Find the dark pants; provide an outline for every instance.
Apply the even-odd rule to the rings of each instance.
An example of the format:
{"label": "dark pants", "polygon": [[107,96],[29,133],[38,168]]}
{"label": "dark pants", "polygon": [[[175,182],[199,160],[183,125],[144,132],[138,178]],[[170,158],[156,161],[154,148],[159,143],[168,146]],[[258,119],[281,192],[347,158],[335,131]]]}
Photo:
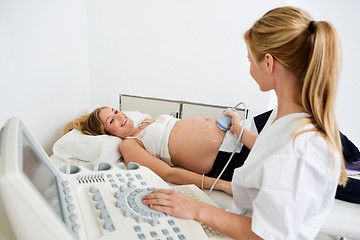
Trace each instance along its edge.
{"label": "dark pants", "polygon": [[[227,181],[231,181],[232,179],[233,173],[235,168],[241,167],[244,163],[249,153],[249,149],[244,146],[243,145],[242,151],[241,149],[240,153],[235,153],[231,161],[223,173],[220,178]],[[219,151],[219,152],[214,162],[212,170],[207,174],[206,175],[206,176],[213,177],[215,178],[219,176],[224,167],[228,161],[232,153]]]}

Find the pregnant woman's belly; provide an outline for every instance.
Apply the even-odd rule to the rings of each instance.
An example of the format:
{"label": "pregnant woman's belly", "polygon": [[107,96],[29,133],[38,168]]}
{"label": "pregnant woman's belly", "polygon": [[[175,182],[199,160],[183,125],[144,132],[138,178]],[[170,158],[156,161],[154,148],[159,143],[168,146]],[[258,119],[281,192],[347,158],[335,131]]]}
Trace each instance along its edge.
{"label": "pregnant woman's belly", "polygon": [[200,173],[207,173],[211,170],[216,157],[225,135],[225,132],[221,130],[217,127],[215,118],[205,117],[200,117],[198,118],[194,118],[182,120],[177,122],[172,130],[169,140],[169,148],[172,164]]}

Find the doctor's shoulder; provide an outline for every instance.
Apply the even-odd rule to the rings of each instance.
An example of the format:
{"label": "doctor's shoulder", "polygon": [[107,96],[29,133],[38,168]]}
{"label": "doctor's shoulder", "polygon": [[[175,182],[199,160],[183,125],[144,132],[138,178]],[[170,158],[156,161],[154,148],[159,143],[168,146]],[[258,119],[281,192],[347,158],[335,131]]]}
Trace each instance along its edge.
{"label": "doctor's shoulder", "polygon": [[292,143],[293,153],[299,157],[302,161],[306,161],[306,164],[311,168],[316,168],[319,174],[329,175],[329,173],[334,173],[337,178],[340,171],[342,159],[340,153],[336,151],[336,149],[332,148],[322,133],[316,130],[312,124],[308,124],[297,130],[297,131],[293,136]]}

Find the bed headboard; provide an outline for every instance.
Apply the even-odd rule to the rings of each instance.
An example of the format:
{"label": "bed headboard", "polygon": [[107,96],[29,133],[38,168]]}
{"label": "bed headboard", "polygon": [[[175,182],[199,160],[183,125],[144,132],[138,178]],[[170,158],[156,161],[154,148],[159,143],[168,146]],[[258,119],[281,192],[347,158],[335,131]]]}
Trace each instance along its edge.
{"label": "bed headboard", "polygon": [[[150,114],[154,118],[162,114],[168,114],[181,119],[184,119],[192,117],[207,116],[218,118],[221,114],[223,109],[229,108],[234,106],[227,106],[207,104],[187,101],[164,99],[160,98],[148,97],[134,95],[124,94],[119,94],[119,110],[124,111],[138,111],[144,113]],[[242,119],[248,116],[248,110],[241,108],[236,108]]]}

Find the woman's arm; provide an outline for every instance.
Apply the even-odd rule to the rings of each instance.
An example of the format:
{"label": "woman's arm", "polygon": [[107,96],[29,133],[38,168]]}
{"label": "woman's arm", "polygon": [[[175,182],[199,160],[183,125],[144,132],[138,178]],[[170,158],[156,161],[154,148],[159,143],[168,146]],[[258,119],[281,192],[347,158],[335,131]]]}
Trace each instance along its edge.
{"label": "woman's arm", "polygon": [[[232,117],[232,121],[230,127],[230,131],[232,131],[238,138],[239,136],[242,128],[241,121],[239,114],[235,114],[231,112],[226,112],[224,113],[227,117],[228,116]],[[244,128],[243,134],[241,138],[241,142],[249,149],[251,150],[255,142],[258,135]]]}
{"label": "woman's arm", "polygon": [[[166,181],[177,184],[194,184],[200,188],[204,188],[209,189],[215,181],[215,178],[206,177],[199,174],[182,168],[174,167],[169,166],[168,164],[152,155],[143,147],[141,142],[136,139],[126,139],[119,145],[119,149],[124,158],[126,164],[130,162],[135,162],[150,169]],[[231,182],[219,180],[214,189],[220,190],[232,195],[231,186]]]}
{"label": "woman's arm", "polygon": [[244,216],[228,212],[223,210],[195,200],[184,195],[174,190],[166,189],[160,189],[162,190],[155,191],[143,197],[143,203],[150,206],[150,208],[170,214],[172,216],[187,219],[194,219],[202,222],[214,229],[228,236],[233,239],[262,239],[251,231],[251,218]]}

